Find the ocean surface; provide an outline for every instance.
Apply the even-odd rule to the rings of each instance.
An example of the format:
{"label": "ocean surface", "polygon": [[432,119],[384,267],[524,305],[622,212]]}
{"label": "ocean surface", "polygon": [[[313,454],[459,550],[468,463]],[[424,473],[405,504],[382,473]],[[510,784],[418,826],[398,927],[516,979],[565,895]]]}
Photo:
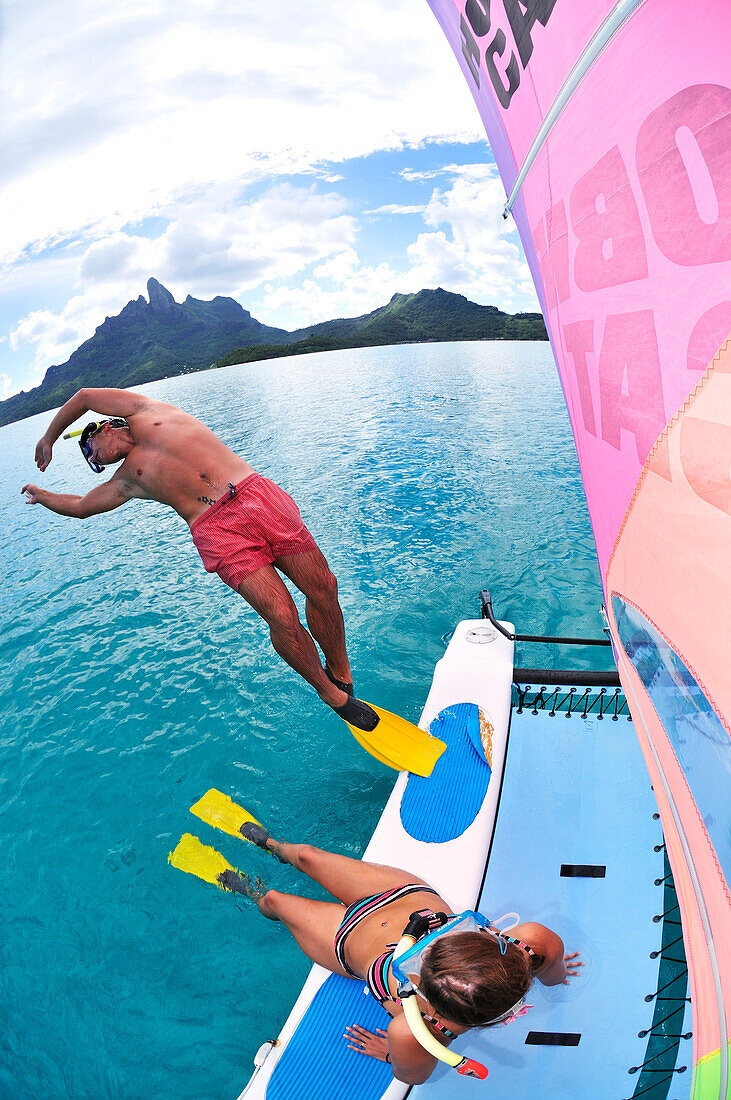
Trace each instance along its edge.
{"label": "ocean surface", "polygon": [[[167,855],[186,830],[278,888],[324,896],[297,873],[199,822],[187,810],[210,786],[228,793],[281,836],[360,856],[396,777],[361,750],[344,725],[271,650],[267,630],[249,606],[203,568],[184,521],[155,502],[131,501],[119,510],[81,522],[25,504],[19,490],[28,480],[62,492],[83,493],[98,483],[73,442],[58,441],[50,469],[39,475],[32,455],[51,413],[0,429],[1,556],[3,560],[0,775],[0,1098],[78,1098],[230,1100],[244,1087],[258,1046],[278,1032],[310,966],[282,926],[263,920],[254,908],[168,866]],[[478,591],[489,586],[497,613],[523,632],[599,635],[602,596],[591,531],[571,431],[547,343],[453,343],[348,350],[232,367],[150,384],[144,391],[197,415],[258,470],[290,491],[338,577],[357,692],[417,722],[438,660],[458,620],[479,616]],[[518,650],[518,665],[566,664],[567,651],[535,646]],[[597,662],[597,652],[570,653],[575,668]]]}

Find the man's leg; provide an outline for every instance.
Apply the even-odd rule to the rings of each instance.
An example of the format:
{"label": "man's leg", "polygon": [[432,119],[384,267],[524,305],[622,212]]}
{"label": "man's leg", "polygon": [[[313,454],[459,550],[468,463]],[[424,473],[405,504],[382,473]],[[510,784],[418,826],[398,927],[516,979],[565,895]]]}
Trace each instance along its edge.
{"label": "man's leg", "polygon": [[268,624],[273,647],[280,656],[313,687],[324,702],[333,707],[342,707],[348,702],[348,696],[330,681],[322,668],[314,641],[300,622],[295,604],[283,581],[272,564],[260,568],[245,578],[238,586],[238,591]]}
{"label": "man's leg", "polygon": [[347,684],[354,682],[347,655],[343,615],[338,600],[338,590],[337,581],[321,551],[314,549],[300,554],[282,556],[276,559],[274,565],[289,578],[306,597],[305,611],[308,625],[312,635],[322,648],[329,669],[337,679]]}

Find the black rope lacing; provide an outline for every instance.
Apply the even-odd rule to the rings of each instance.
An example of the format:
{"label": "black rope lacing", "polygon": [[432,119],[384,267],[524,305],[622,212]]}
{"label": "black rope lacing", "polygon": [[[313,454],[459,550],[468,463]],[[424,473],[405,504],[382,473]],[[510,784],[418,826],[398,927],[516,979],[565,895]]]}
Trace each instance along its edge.
{"label": "black rope lacing", "polygon": [[[651,1028],[642,1030],[638,1033],[638,1037],[643,1038],[654,1032],[656,1028],[660,1028],[669,1020],[680,1012],[685,1012],[685,1004],[690,998],[684,998],[681,1004],[675,1009],[664,1017],[653,1024]],[[687,1038],[691,1037],[692,1032],[689,1032],[681,1037]]]}
{"label": "black rope lacing", "polygon": [[[682,935],[673,940],[670,944],[666,945],[666,950],[671,948],[677,944],[677,943],[682,942]],[[662,954],[662,950],[658,950],[651,953],[650,958],[654,959]]]}
{"label": "black rope lacing", "polygon": [[655,1082],[643,1089],[639,1091],[634,1092],[631,1098],[626,1098],[626,1100],[636,1100],[636,1098],[651,1090],[656,1088],[661,1085],[672,1080],[672,1074],[676,1072],[684,1072],[688,1068],[686,1066],[671,1071],[666,1078],[659,1082]]}
{"label": "black rope lacing", "polygon": [[599,721],[610,716],[612,721],[618,721],[621,714],[631,720],[625,698],[620,688],[617,688],[609,695],[605,686],[596,691],[587,686],[580,695],[577,686],[566,689],[557,686],[549,690],[544,684],[537,690],[531,685],[522,685],[515,684],[514,688],[517,698],[516,714],[528,710],[534,716],[541,712],[546,712],[549,717],[555,717],[559,712],[567,718],[577,714],[584,719],[591,715],[595,715]]}
{"label": "black rope lacing", "polygon": [[[654,1069],[650,1070],[648,1067],[655,1061],[666,1054],[675,1044],[670,1044],[669,1046],[650,1059],[638,1066],[631,1067],[628,1071],[631,1075],[642,1070],[649,1072],[668,1072],[666,1067],[659,1069]],[[682,1069],[678,1068],[673,1069],[671,1072],[683,1072],[686,1067],[682,1067]]]}
{"label": "black rope lacing", "polygon": [[[687,967],[682,945],[674,956],[670,951],[682,942],[682,934],[668,940],[667,933],[671,927],[680,927],[678,900],[664,842],[653,846],[655,852],[663,852],[666,874],[654,880],[654,884],[663,888],[663,912],[653,917],[653,922],[663,921],[663,928],[661,949],[649,953],[651,959],[661,958],[658,974],[658,989],[644,997],[645,1002],[655,1004],[652,1026],[638,1032],[638,1039],[648,1038],[644,1061],[629,1068],[628,1073],[641,1075],[637,1083],[638,1087],[630,1100],[651,1092],[653,1100],[659,1100],[667,1096],[673,1075],[685,1072],[688,1067],[671,1065],[677,1060],[680,1041],[692,1038],[692,1031],[670,1032],[665,1029],[670,1021],[679,1016],[681,1025],[690,997],[678,995],[687,992]],[[658,1075],[658,1079],[646,1081],[645,1075]],[[674,985],[677,991],[675,995],[669,992]],[[652,818],[658,821],[659,815],[654,813]]]}

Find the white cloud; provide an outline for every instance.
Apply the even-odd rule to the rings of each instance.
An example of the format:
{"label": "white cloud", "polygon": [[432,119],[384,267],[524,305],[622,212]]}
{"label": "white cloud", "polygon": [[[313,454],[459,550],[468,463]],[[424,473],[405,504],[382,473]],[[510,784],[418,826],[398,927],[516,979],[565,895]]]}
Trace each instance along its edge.
{"label": "white cloud", "polygon": [[16,385],[10,377],[4,373],[0,373],[0,400],[4,400],[16,393],[20,392],[20,386]]}
{"label": "white cloud", "polygon": [[392,215],[400,214],[402,215],[423,214],[425,208],[424,204],[418,205],[385,204],[371,211],[366,212],[375,215],[379,215],[383,214]]}
{"label": "white cloud", "polygon": [[342,198],[334,193],[320,194],[314,188],[280,183],[267,189],[257,200],[220,209],[221,192],[182,208],[159,236],[153,239],[117,232],[89,245],[79,261],[76,293],[61,310],[33,310],[17,322],[9,337],[12,350],[33,347],[37,371],[65,360],[78,345],[90,337],[106,315],[117,314],[130,299],[140,295],[151,272],[181,300],[189,293],[202,298],[224,293],[239,298],[265,281],[292,279],[311,265],[320,262],[319,271],[327,276],[328,257],[339,257],[331,271],[342,269],[344,256],[358,258],[351,246],[357,227]]}
{"label": "white cloud", "polygon": [[76,292],[61,310],[32,310],[15,325],[9,337],[12,350],[33,348],[37,373],[67,358],[104,320],[142,292],[152,272],[181,300],[188,294],[205,298],[224,293],[239,299],[262,321],[290,329],[341,316],[358,316],[386,303],[395,291],[408,292],[439,286],[511,312],[538,308],[529,273],[520,251],[513,222],[502,220],[503,189],[493,165],[452,165],[450,185],[435,189],[427,203],[412,210],[421,213],[426,227],[406,248],[401,263],[363,264],[357,249],[357,224],[342,197],[333,192],[319,194],[315,186],[274,185],[250,202],[239,202],[235,192],[215,187],[192,203],[175,208],[169,224],[153,239],[118,231],[90,244],[79,261]]}
{"label": "white cloud", "polygon": [[411,278],[423,286],[443,286],[483,304],[492,304],[509,312],[539,309],[530,273],[523,257],[514,223],[503,219],[504,190],[495,168],[488,164],[450,166],[455,177],[448,189],[434,191],[424,211],[424,221],[436,231],[420,234],[408,248]]}
{"label": "white cloud", "polygon": [[414,170],[409,168],[400,170],[399,174],[401,178],[408,182],[419,182],[428,180],[432,180],[443,173],[443,169],[439,168],[427,170]]}
{"label": "white cloud", "polygon": [[385,263],[372,266],[361,262],[355,247],[347,247],[316,267],[302,286],[269,285],[259,300],[257,315],[268,323],[297,328],[335,317],[360,315],[385,304],[396,291],[407,293],[439,286],[464,295],[481,304],[493,304],[508,312],[532,311],[538,308],[530,274],[521,252],[514,223],[503,219],[504,192],[495,168],[491,164],[449,165],[450,185],[434,190],[428,203],[418,208],[429,230],[420,233],[406,249],[402,264]]}
{"label": "white cloud", "polygon": [[103,322],[106,316],[117,314],[131,295],[120,301],[116,288],[102,287],[71,298],[62,310],[56,312],[47,309],[33,311],[20,320],[10,333],[9,342],[14,351],[29,347],[35,348],[35,376],[32,383],[36,385],[49,365],[63,363],[78,346],[93,335],[95,328]]}
{"label": "white cloud", "polygon": [[328,279],[339,282],[351,277],[360,265],[358,254],[353,248],[349,248],[335,254],[332,258],[317,266],[313,271],[313,275],[319,279]]}
{"label": "white cloud", "polygon": [[240,182],[268,178],[278,173],[314,171],[325,161],[338,161],[440,137],[471,140],[479,135],[479,120],[434,18],[421,0],[358,0],[345,5],[304,4],[283,0],[271,8],[251,0],[233,6],[225,0],[180,0],[127,0],[122,6],[110,0],[38,0],[32,5],[9,5],[4,15],[6,111],[5,185],[0,192],[0,209],[8,211],[1,238],[8,262],[28,249],[41,251],[59,241],[82,237],[90,241],[118,232],[126,224],[166,210],[212,180]]}
{"label": "white cloud", "polygon": [[[403,182],[434,180],[435,189],[428,203],[386,203],[366,213],[386,217],[422,215],[424,228],[399,255],[390,248],[388,263],[362,263],[356,209],[334,190],[343,177],[332,166],[376,151],[405,149],[440,140],[473,141],[483,137],[476,110],[439,28],[423,0],[353,0],[347,6],[282,0],[274,7],[247,0],[124,0],[34,0],[34,5],[9,4],[4,12],[6,127],[0,184],[1,233],[7,268],[3,288],[12,287],[15,302],[9,345],[38,371],[63,360],[110,314],[141,293],[152,273],[177,297],[235,296],[263,322],[291,328],[338,316],[359,315],[387,302],[393,293],[440,285],[507,309],[535,309],[535,298],[513,225],[499,217],[505,194],[490,165],[446,165],[427,171],[403,170]],[[312,186],[281,182],[287,174],[310,178]]]}
{"label": "white cloud", "polygon": [[404,282],[408,283],[403,274],[385,263],[374,266],[364,265],[346,253],[317,269],[320,277],[333,285],[326,286],[312,277],[295,286],[265,287],[263,295],[254,308],[255,315],[266,323],[290,328],[303,327],[333,318],[358,316],[369,312],[385,304],[397,289],[404,289]]}
{"label": "white cloud", "polygon": [[156,249],[154,243],[144,238],[117,232],[91,244],[83,255],[79,267],[81,282],[88,283],[118,282],[126,276],[133,278],[142,278],[145,271],[151,270],[150,264],[154,265]]}

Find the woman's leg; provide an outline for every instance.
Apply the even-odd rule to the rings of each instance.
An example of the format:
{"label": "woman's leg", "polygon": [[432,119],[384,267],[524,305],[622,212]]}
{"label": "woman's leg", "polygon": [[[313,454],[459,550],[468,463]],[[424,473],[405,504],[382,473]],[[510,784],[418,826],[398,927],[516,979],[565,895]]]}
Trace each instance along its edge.
{"label": "woman's leg", "polygon": [[335,956],[334,947],[335,936],[345,913],[345,907],[339,904],[313,900],[269,889],[256,903],[264,916],[284,923],[303,952],[316,963],[342,976],[353,977],[345,972]]}
{"label": "woman's leg", "polygon": [[347,906],[363,897],[379,893],[411,882],[428,884],[421,878],[407,871],[384,865],[375,864],[328,852],[310,845],[281,842],[270,837],[266,847],[280,859],[306,874],[321,885],[333,896]]}

